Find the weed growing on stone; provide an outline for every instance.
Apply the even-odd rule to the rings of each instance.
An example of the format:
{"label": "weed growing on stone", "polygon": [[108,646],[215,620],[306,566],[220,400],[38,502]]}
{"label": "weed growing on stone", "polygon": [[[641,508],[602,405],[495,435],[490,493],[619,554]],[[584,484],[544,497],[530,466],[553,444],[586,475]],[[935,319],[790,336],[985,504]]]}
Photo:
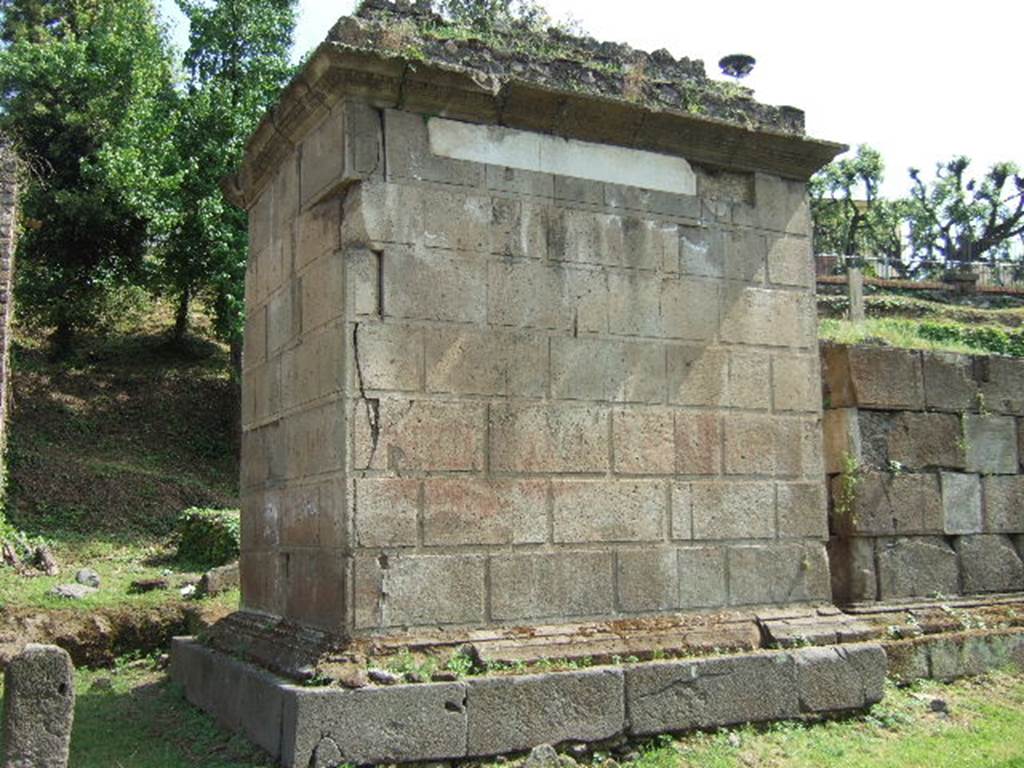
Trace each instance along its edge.
{"label": "weed growing on stone", "polygon": [[847,452],[841,458],[842,470],[839,479],[839,488],[835,500],[834,513],[837,520],[841,522],[853,522],[853,512],[856,499],[857,487],[860,481],[860,465],[856,457]]}

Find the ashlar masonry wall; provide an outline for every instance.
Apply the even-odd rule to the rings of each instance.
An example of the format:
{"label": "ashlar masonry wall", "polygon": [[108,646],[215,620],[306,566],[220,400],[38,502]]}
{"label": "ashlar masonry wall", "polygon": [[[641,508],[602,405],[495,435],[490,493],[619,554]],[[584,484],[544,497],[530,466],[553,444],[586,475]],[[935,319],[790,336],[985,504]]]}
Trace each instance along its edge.
{"label": "ashlar masonry wall", "polygon": [[[6,423],[9,410],[10,370],[9,354],[13,316],[13,268],[17,237],[18,193],[18,162],[14,153],[0,136],[0,456],[2,456],[6,443]],[[6,467],[0,457],[0,485],[6,475]]]}
{"label": "ashlar masonry wall", "polygon": [[1024,590],[1024,431],[1024,360],[893,349],[827,345],[824,350],[826,464],[831,478],[831,553],[836,600],[850,602],[1016,591]]}
{"label": "ashlar masonry wall", "polygon": [[289,150],[252,206],[243,387],[243,606],[345,636],[418,627],[470,627],[634,616],[730,606],[830,600],[819,373],[805,184],[762,173],[693,171],[693,188],[677,194],[501,165],[502,145],[531,140],[529,133],[492,130],[492,163],[458,160],[435,153],[448,121],[346,99],[336,105]]}

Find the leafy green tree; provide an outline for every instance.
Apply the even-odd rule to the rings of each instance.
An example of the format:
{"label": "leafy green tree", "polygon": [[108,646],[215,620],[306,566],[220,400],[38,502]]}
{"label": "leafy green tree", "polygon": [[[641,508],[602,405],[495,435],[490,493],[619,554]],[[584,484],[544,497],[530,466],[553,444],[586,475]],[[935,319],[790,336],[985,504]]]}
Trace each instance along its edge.
{"label": "leafy green tree", "polygon": [[812,178],[810,185],[811,208],[814,225],[814,245],[816,253],[830,253],[848,256],[875,256],[892,260],[898,259],[902,249],[901,230],[906,207],[902,201],[891,201],[881,197],[880,191],[884,178],[884,163],[880,153],[867,145],[860,145],[855,156],[834,161]]}
{"label": "leafy green tree", "polygon": [[10,137],[32,171],[21,201],[26,230],[19,243],[18,289],[21,308],[52,328],[57,352],[70,351],[76,331],[93,325],[112,289],[139,279],[146,247],[153,233],[152,222],[163,205],[161,198],[162,151],[168,137],[161,118],[173,98],[171,62],[151,0],[4,0],[0,57],[0,89],[3,95],[0,129]]}
{"label": "leafy green tree", "polygon": [[244,311],[244,278],[248,247],[246,215],[227,203],[219,187],[221,179],[237,168],[243,156],[245,143],[293,71],[288,59],[296,17],[296,0],[177,0],[190,23],[189,46],[185,56],[186,80],[174,142],[175,161],[182,173],[176,196],[174,222],[160,251],[164,285],[177,297],[175,337],[182,341],[188,329],[189,307],[198,296],[207,299],[214,310],[215,330],[239,353]]}
{"label": "leafy green tree", "polygon": [[909,215],[912,249],[916,256],[949,264],[989,261],[1019,257],[1020,247],[1024,242],[1024,177],[1013,163],[997,163],[980,180],[968,177],[969,158],[958,156],[946,163],[938,163],[935,179],[929,182],[923,180],[918,169],[910,169],[910,175],[913,182]]}

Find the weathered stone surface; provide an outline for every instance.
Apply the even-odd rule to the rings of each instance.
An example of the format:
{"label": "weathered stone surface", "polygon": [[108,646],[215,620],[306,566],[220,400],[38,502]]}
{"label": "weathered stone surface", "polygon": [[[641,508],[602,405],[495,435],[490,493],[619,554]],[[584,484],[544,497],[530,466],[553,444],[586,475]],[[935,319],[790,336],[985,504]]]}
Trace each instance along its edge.
{"label": "weathered stone surface", "polygon": [[483,621],[485,600],[485,557],[470,555],[383,555],[376,557],[357,557],[355,563],[355,618],[357,628],[402,626],[440,623],[465,624]]}
{"label": "weathered stone surface", "polygon": [[4,685],[4,765],[13,768],[65,768],[68,764],[75,698],[74,685],[74,670],[69,653],[58,647],[29,644],[24,651],[10,660],[5,670]]}
{"label": "weathered stone surface", "polygon": [[[548,343],[543,337],[524,334],[495,332],[485,333],[461,329],[433,329],[427,332],[425,352],[426,370],[426,387],[427,391],[465,395],[482,395],[534,397],[543,395],[547,391],[548,375]],[[412,364],[419,359],[410,354],[406,359]]]}
{"label": "weathered stone surface", "polygon": [[901,412],[894,417],[887,435],[887,454],[890,461],[897,462],[908,469],[917,470],[937,467],[955,469],[964,468],[964,450],[959,416],[949,414]]}
{"label": "weathered stone surface", "polygon": [[958,594],[960,586],[957,554],[941,537],[921,537],[880,539],[877,545],[877,560],[880,600],[929,596],[937,594],[949,595]]}
{"label": "weathered stone surface", "polygon": [[978,406],[978,385],[974,375],[974,363],[970,356],[952,353],[926,351],[921,353],[926,405],[931,409],[962,413]]}
{"label": "weathered stone surface", "polygon": [[723,319],[720,332],[723,340],[731,343],[750,344],[778,347],[790,347],[809,348],[815,340],[815,331],[812,323],[808,320],[809,296],[803,293],[752,288],[738,289],[730,288],[723,297]]}
{"label": "weathered stone surface", "polygon": [[622,611],[633,612],[668,611],[678,608],[679,579],[678,556],[675,548],[650,548],[642,550],[619,551],[616,556],[618,603]]}
{"label": "weathered stone surface", "polygon": [[917,351],[860,346],[823,345],[821,349],[827,408],[859,407],[863,408],[901,410],[923,410],[924,398],[920,355]]}
{"label": "weathered stone surface", "polygon": [[822,396],[820,376],[820,363],[816,355],[793,355],[780,353],[772,357],[772,383],[773,403],[776,411],[790,411],[818,413],[822,407]]}
{"label": "weathered stone surface", "polygon": [[[943,531],[943,507],[938,475],[932,474],[897,474],[869,471],[858,473],[852,477],[835,477],[831,482],[833,526],[836,530],[865,535],[885,535],[915,533],[939,533]],[[852,485],[852,505],[849,501],[850,482]],[[843,501],[847,506],[839,507],[839,501]]]}
{"label": "weathered stone surface", "polygon": [[396,686],[355,690],[286,688],[284,718],[285,727],[282,743],[282,761],[289,766],[308,766],[315,749],[326,736],[338,746],[343,763],[360,764],[400,763],[416,761],[448,759],[465,755],[467,718],[467,686],[459,683]]}
{"label": "weathered stone surface", "polygon": [[610,412],[607,408],[552,404],[548,405],[496,405],[490,409],[490,445],[492,469],[499,471],[538,472],[605,472],[609,465],[609,427]]}
{"label": "weathered stone surface", "polygon": [[991,412],[1019,416],[1024,415],[1024,361],[1015,358],[993,356],[981,359],[978,378],[985,408]]}
{"label": "weathered stone surface", "polygon": [[183,687],[187,698],[192,704],[212,714],[220,725],[228,729],[241,733],[275,758],[282,754],[282,714],[285,697],[282,680],[248,664],[198,644],[190,638],[175,638],[172,643],[170,678]]}
{"label": "weathered stone surface", "polygon": [[966,445],[967,471],[985,474],[1016,474],[1019,470],[1016,420],[1011,417],[986,416],[967,414],[964,417],[964,440]]}
{"label": "weathered stone surface", "polygon": [[511,480],[488,481],[475,479],[437,478],[425,480],[424,487],[423,535],[426,546],[441,546],[545,543],[548,534],[547,481]]}
{"label": "weathered stone surface", "polygon": [[605,402],[635,402],[660,403],[665,401],[666,391],[664,351],[660,344],[650,343],[618,342],[601,340],[572,338],[556,338],[551,341],[551,384],[552,396],[558,399],[581,400],[595,400]]}
{"label": "weathered stone surface", "polygon": [[693,483],[691,487],[693,534],[695,539],[721,540],[751,538],[775,538],[775,512],[774,489],[770,482],[746,483],[721,483]]}
{"label": "weathered stone surface", "polygon": [[89,587],[96,589],[100,587],[101,580],[99,574],[94,570],[90,568],[85,568],[77,570],[75,578],[77,583]]}
{"label": "weathered stone surface", "polygon": [[626,707],[629,714],[629,733],[640,736],[749,722],[758,722],[795,717],[800,712],[793,659],[789,654],[768,654],[709,659],[686,662],[642,664],[626,669]]}
{"label": "weathered stone surface", "polygon": [[828,537],[827,508],[823,483],[814,483],[776,484],[777,518],[777,530],[780,538],[811,538],[823,541]]}
{"label": "weathered stone surface", "polygon": [[860,709],[878,702],[883,698],[887,664],[886,653],[880,645],[869,644],[819,648],[806,648],[793,652],[801,711],[820,713]]}
{"label": "weathered stone surface", "polygon": [[353,515],[356,544],[361,547],[414,547],[418,541],[418,524],[419,502],[421,481],[401,478],[356,478],[353,488]]}
{"label": "weathered stone surface", "polygon": [[89,586],[82,584],[74,583],[76,584],[59,585],[50,590],[51,594],[57,597],[72,600],[82,600],[98,592],[98,588]]}
{"label": "weathered stone surface", "polygon": [[828,546],[828,558],[830,567],[833,599],[837,604],[842,605],[863,601],[873,601],[878,599],[878,587],[875,563],[875,538],[831,537]]}
{"label": "weathered stone surface", "polygon": [[730,605],[765,604],[782,604],[819,601],[828,601],[830,597],[829,569],[824,544],[809,543],[805,544],[773,544],[729,547],[728,554],[729,587]]}
{"label": "weathered stone surface", "polygon": [[984,505],[985,527],[987,533],[1007,533],[1014,534],[1024,532],[1024,476],[991,476],[982,478]]}
{"label": "weathered stone surface", "polygon": [[552,553],[494,555],[490,563],[491,609],[493,618],[497,620],[512,620],[606,615],[613,610],[614,596],[613,557],[610,552],[591,552],[564,550]]}
{"label": "weathered stone surface", "polygon": [[715,475],[720,471],[721,459],[721,435],[720,420],[716,414],[703,412],[676,412],[674,417],[675,457],[674,468],[677,475]]}
{"label": "weathered stone surface", "polygon": [[472,402],[411,401],[388,398],[379,400],[375,406],[360,401],[354,404],[353,425],[355,440],[354,467],[362,469],[423,470],[478,470],[483,467],[485,406]]}
{"label": "weathered stone surface", "polygon": [[947,534],[975,534],[983,532],[981,481],[979,475],[944,472],[940,474],[944,522],[943,531]]}
{"label": "weathered stone surface", "polygon": [[523,676],[511,679],[473,679],[467,685],[466,705],[469,715],[467,753],[471,756],[484,756],[524,750],[541,743],[556,745],[568,741],[588,743],[607,739],[622,733],[625,722],[624,697],[624,679],[622,670],[607,669],[568,673]]}
{"label": "weathered stone surface", "polygon": [[552,485],[553,509],[553,535],[555,543],[654,541],[662,538],[667,514],[668,490],[663,482],[618,480],[614,481],[555,481]]}
{"label": "weathered stone surface", "polygon": [[679,548],[678,553],[679,583],[679,604],[682,609],[689,609],[717,607],[725,605],[728,599],[725,564],[725,551],[723,547],[709,546]]}
{"label": "weathered stone surface", "polygon": [[642,409],[629,408],[617,410],[613,415],[612,437],[614,448],[614,468],[616,472],[630,474],[670,475],[676,469],[675,432],[677,422],[671,411],[663,409]]}
{"label": "weathered stone surface", "polygon": [[1024,590],[1024,563],[1009,537],[998,535],[982,535],[978,536],[961,536],[956,540],[955,547],[960,560],[963,582],[963,591],[968,594],[987,592],[1010,592]]}
{"label": "weathered stone surface", "polygon": [[859,466],[862,456],[862,438],[859,419],[859,411],[855,408],[838,408],[823,411],[824,457],[826,472],[830,475],[842,473],[853,467]]}

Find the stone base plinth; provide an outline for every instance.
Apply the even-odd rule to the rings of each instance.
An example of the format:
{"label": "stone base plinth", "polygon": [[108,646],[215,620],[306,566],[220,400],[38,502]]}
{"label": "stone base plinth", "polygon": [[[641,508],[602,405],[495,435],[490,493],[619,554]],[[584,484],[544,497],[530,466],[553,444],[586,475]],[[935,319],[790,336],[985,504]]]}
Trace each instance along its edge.
{"label": "stone base plinth", "polygon": [[887,665],[885,652],[879,644],[827,646],[529,675],[473,677],[461,681],[345,690],[299,686],[185,637],[173,643],[171,673],[192,703],[215,716],[222,725],[247,736],[285,766],[398,763],[474,758],[521,752],[541,744],[588,743],[744,723],[789,719],[864,708],[881,700]]}

